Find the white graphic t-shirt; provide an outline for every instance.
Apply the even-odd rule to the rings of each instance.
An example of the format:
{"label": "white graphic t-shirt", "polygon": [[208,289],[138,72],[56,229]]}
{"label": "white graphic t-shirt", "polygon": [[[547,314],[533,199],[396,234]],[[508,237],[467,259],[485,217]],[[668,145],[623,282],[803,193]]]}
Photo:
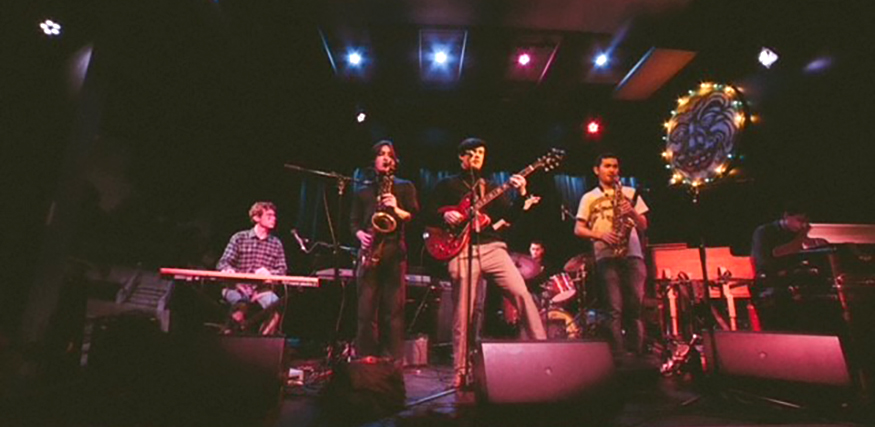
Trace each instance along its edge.
{"label": "white graphic t-shirt", "polygon": [[[613,225],[613,216],[614,208],[613,204],[614,190],[603,191],[601,187],[597,187],[583,195],[580,202],[576,219],[584,222],[588,228],[594,231],[611,232]],[[643,255],[640,240],[634,226],[629,235],[627,257],[635,257],[643,259]],[[593,243],[596,260],[613,256],[613,252],[610,246],[603,241],[597,240]],[[646,213],[649,209],[641,197],[637,197],[634,207],[635,211],[640,214]],[[631,201],[635,194],[635,188],[623,186],[622,190],[625,197]]]}

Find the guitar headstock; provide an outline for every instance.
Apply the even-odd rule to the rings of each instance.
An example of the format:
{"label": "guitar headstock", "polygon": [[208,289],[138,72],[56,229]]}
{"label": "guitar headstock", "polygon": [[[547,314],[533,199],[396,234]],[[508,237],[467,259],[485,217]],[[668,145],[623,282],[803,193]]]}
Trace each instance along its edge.
{"label": "guitar headstock", "polygon": [[561,149],[557,148],[551,148],[549,152],[542,156],[536,161],[536,165],[543,167],[544,171],[549,171],[558,167],[561,163],[565,155],[565,151]]}

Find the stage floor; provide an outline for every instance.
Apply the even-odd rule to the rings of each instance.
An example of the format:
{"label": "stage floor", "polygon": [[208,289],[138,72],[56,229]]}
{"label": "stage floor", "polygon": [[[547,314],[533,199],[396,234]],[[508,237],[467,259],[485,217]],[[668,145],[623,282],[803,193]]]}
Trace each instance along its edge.
{"label": "stage floor", "polygon": [[[663,377],[659,372],[660,360],[655,357],[625,361],[617,366],[615,393],[607,400],[596,394],[593,400],[580,400],[569,406],[495,406],[478,403],[473,393],[451,390],[452,372],[448,356],[430,358],[431,365],[404,368],[407,407],[394,413],[356,419],[340,415],[351,408],[337,399],[326,409],[323,393],[327,380],[304,381],[308,386],[286,385],[280,395],[275,389],[262,394],[247,392],[248,383],[229,383],[221,372],[205,379],[162,364],[137,371],[125,366],[109,375],[81,374],[43,384],[19,387],[7,382],[0,400],[0,426],[91,426],[181,426],[331,427],[344,426],[400,426],[452,427],[483,426],[519,427],[606,426],[634,427],[689,426],[822,426],[875,425],[870,418],[849,417],[847,412],[827,412],[783,406],[754,397],[703,386],[708,382],[689,377]],[[320,367],[320,359],[304,359],[293,354],[285,359],[285,369],[292,367]],[[189,359],[195,365],[204,361]]]}
{"label": "stage floor", "polygon": [[[628,360],[616,368],[619,386],[618,405],[598,403],[596,407],[580,401],[580,406],[560,407],[536,406],[532,407],[492,406],[477,403],[473,392],[452,391],[452,369],[448,364],[404,368],[404,374],[407,397],[407,408],[392,415],[366,420],[346,421],[341,424],[353,426],[514,426],[523,427],[546,426],[609,426],[634,427],[689,426],[746,426],[787,425],[800,426],[871,425],[864,423],[855,424],[843,416],[800,408],[793,408],[766,401],[759,398],[721,391],[700,390],[699,382],[690,377],[664,377],[659,372],[660,359],[652,358]],[[272,426],[328,426],[342,423],[332,414],[328,417],[319,409],[317,394],[302,391],[299,387],[289,387],[275,421],[266,423]]]}

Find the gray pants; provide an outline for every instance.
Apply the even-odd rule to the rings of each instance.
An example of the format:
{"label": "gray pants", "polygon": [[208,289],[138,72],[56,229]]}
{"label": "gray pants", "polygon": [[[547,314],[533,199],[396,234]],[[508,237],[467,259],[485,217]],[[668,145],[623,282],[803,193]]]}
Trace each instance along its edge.
{"label": "gray pants", "polygon": [[528,291],[524,280],[508,254],[506,244],[501,241],[473,246],[474,254],[470,282],[474,287],[473,292],[468,292],[468,253],[467,248],[449,262],[448,268],[454,287],[455,310],[454,315],[454,366],[457,373],[465,371],[467,366],[468,343],[466,339],[472,319],[465,319],[466,312],[474,314],[481,278],[495,282],[511,300],[519,312],[528,338],[541,340],[546,339],[546,333],[537,307]]}
{"label": "gray pants", "polygon": [[618,354],[625,351],[624,338],[622,332],[624,323],[630,327],[626,328],[628,335],[635,337],[630,347],[637,353],[642,354],[644,350],[645,329],[642,312],[646,274],[646,267],[642,258],[632,257],[622,258],[605,258],[598,260],[597,266],[605,291],[610,317],[610,328],[613,351]]}

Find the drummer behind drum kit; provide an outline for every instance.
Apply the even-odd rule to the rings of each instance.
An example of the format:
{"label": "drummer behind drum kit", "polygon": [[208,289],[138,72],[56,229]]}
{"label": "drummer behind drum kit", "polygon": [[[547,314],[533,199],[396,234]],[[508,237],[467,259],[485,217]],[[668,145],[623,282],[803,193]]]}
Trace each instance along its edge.
{"label": "drummer behind drum kit", "polygon": [[[582,254],[571,258],[564,264],[562,272],[550,276],[537,285],[538,289],[533,291],[533,295],[540,308],[541,315],[548,329],[548,339],[571,339],[594,338],[603,327],[607,317],[603,311],[596,307],[597,297],[586,291],[594,284],[587,282],[588,270],[594,263],[592,255]],[[526,281],[536,279],[543,269],[539,263],[530,257],[519,254],[511,254],[512,259]],[[506,319],[510,323],[515,323],[517,319],[515,309],[509,303],[504,306]]]}

